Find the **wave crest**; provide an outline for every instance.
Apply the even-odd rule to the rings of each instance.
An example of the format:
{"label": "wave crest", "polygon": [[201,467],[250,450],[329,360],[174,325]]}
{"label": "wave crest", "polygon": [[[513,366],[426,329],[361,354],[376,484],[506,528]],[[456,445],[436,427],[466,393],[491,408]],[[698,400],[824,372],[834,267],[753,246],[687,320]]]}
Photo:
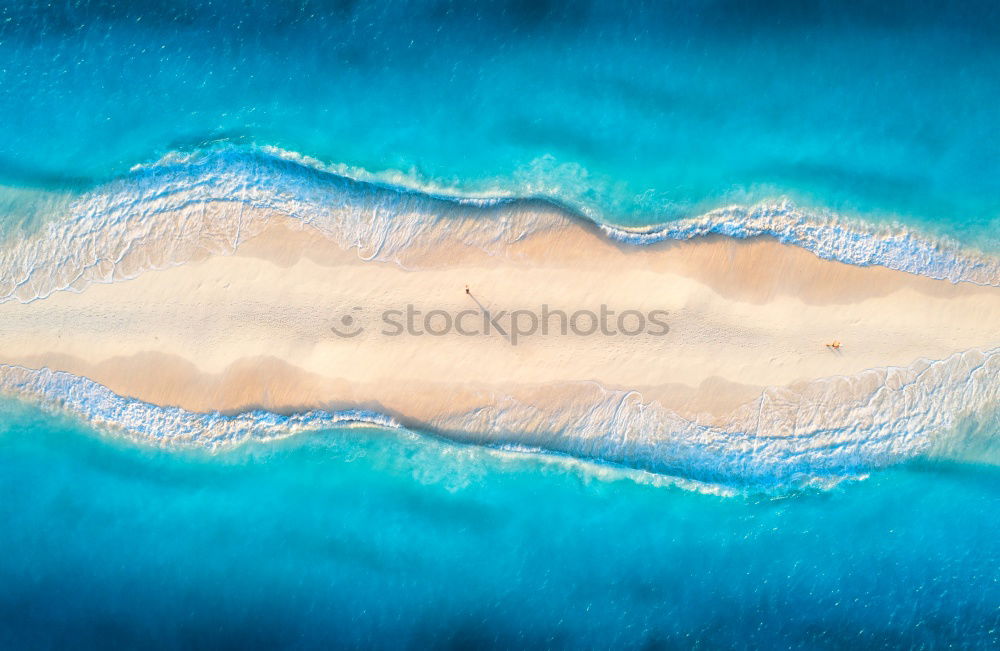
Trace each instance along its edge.
{"label": "wave crest", "polygon": [[46,369],[30,369],[14,365],[0,365],[0,390],[21,397],[37,399],[50,406],[68,411],[97,426],[122,431],[139,441],[169,446],[199,446],[213,448],[252,441],[268,441],[287,437],[301,432],[354,425],[368,425],[386,428],[399,428],[399,424],[388,416],[364,410],[348,410],[333,412],[315,410],[291,415],[283,415],[263,410],[258,410],[232,415],[190,412],[177,407],[162,407],[119,395],[91,380],[65,372]]}
{"label": "wave crest", "polygon": [[[442,188],[412,189],[346,168],[335,173],[286,152],[226,148],[168,156],[154,165],[136,167],[128,176],[100,187],[72,204],[67,217],[51,221],[38,235],[0,247],[0,300],[30,301],[63,289],[77,291],[94,282],[113,282],[208,255],[232,253],[242,242],[266,228],[270,215],[280,215],[316,229],[345,248],[354,248],[362,258],[397,261],[404,252],[443,243],[480,249],[501,256],[507,246],[536,232],[564,228],[585,217],[545,197],[465,196]],[[965,281],[986,285],[1000,285],[1000,260],[964,249],[950,241],[929,239],[901,227],[879,227],[808,213],[785,201],[748,206],[735,206],[649,228],[635,229],[598,223],[610,238],[637,245],[718,234],[739,238],[766,236],[809,250],[821,257],[857,265],[877,265],[954,282]]]}
{"label": "wave crest", "polygon": [[[596,388],[595,397],[571,400],[557,406],[532,403],[508,397],[470,411],[442,417],[431,423],[432,430],[455,440],[503,449],[563,453],[573,458],[614,464],[698,485],[698,491],[714,485],[713,492],[785,492],[806,487],[827,487],[930,452],[958,427],[963,418],[1000,405],[1000,348],[984,351],[972,350],[935,361],[922,360],[908,367],[873,369],[855,376],[823,379],[791,388],[769,389],[719,423],[706,424],[682,417],[654,402],[645,402],[639,393]],[[168,446],[199,446],[214,448],[251,441],[283,438],[301,432],[358,424],[400,429],[398,421],[374,412],[355,410],[333,412],[313,411],[287,416],[261,410],[234,415],[192,413],[176,407],[160,407],[118,395],[91,380],[63,372],[0,365],[0,391],[33,398],[67,410],[99,426],[123,430],[136,439]]]}
{"label": "wave crest", "polygon": [[[436,427],[452,435],[487,443],[495,431],[514,442],[705,482],[778,490],[797,486],[826,485],[898,463],[930,450],[942,437],[955,430],[963,417],[1000,406],[1000,347],[986,351],[972,350],[935,361],[921,360],[910,366],[872,369],[854,376],[827,378],[792,387],[764,389],[759,398],[737,409],[721,422],[706,424],[684,418],[655,402],[645,402],[638,392],[601,390],[601,397],[586,404],[569,405],[556,411],[523,401],[507,400],[500,406],[482,408],[435,422]],[[479,436],[468,432],[492,433]]]}

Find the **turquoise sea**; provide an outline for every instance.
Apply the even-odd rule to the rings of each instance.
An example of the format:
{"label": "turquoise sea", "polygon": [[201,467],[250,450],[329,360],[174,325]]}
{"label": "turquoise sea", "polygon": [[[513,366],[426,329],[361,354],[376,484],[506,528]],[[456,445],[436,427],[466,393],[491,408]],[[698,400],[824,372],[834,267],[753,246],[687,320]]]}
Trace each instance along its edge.
{"label": "turquoise sea", "polygon": [[[456,213],[485,221],[497,207],[538,200],[603,225],[625,240],[769,234],[827,257],[997,285],[1000,237],[1000,6],[990,2],[550,2],[222,2],[12,1],[0,8],[0,301],[71,283],[100,266],[103,235],[155,239],[165,207],[212,201],[278,207],[301,219],[361,219],[393,246],[406,246],[402,220]],[[207,448],[123,437],[32,401],[5,396],[0,407],[0,648],[34,648],[998,648],[1000,642],[1000,426],[993,411],[971,415],[946,439],[888,467],[845,464],[842,482],[806,489],[764,491],[736,479],[720,492],[687,476],[660,474],[540,451],[463,445],[392,427],[333,427],[282,437]],[[909,437],[905,424],[883,436]]]}
{"label": "turquoise sea", "polygon": [[668,485],[652,476],[552,456],[508,453],[382,429],[331,430],[220,453],[182,453],[119,441],[25,405],[4,403],[0,412],[0,580],[0,644],[7,648],[328,648],[332,646],[443,648],[938,648],[953,643],[962,648],[995,648],[1000,620],[1000,542],[996,529],[1000,482],[995,455],[987,461],[919,460],[834,489],[787,496],[720,497]]}

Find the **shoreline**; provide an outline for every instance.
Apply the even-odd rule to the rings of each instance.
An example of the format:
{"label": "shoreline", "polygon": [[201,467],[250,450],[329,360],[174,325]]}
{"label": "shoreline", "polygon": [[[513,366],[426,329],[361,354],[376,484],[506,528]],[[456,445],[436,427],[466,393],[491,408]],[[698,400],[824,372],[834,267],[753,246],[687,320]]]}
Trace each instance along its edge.
{"label": "shoreline", "polygon": [[[834,482],[926,452],[966,416],[1000,405],[1000,288],[937,280],[879,267],[860,267],[822,259],[802,249],[765,238],[742,240],[717,236],[637,247],[609,240],[597,230],[570,223],[479,248],[448,236],[389,260],[360,258],[358,250],[294,219],[272,214],[230,254],[201,251],[185,264],[142,272],[142,255],[122,263],[138,266],[136,277],[55,293],[32,302],[0,302],[0,392],[33,396],[73,412],[96,424],[169,445],[219,445],[344,424],[356,415],[464,442],[540,449],[713,484],[785,488]],[[531,332],[514,342],[498,333],[463,335],[455,328],[436,336],[381,332],[387,310],[403,316],[409,306],[442,321],[444,315],[508,313],[547,305],[570,314],[613,309],[635,331],[637,314],[667,313],[665,333],[606,334],[595,324],[590,335]],[[363,332],[345,337],[332,330],[361,324]],[[840,340],[840,351],[825,345]]]}
{"label": "shoreline", "polygon": [[[768,388],[789,386],[836,376],[852,377],[872,368],[907,367],[919,359],[942,359],[954,353],[997,346],[1000,338],[990,324],[1000,322],[1000,289],[924,278],[879,267],[858,267],[820,259],[805,251],[766,239],[740,240],[718,237],[637,247],[609,241],[591,230],[574,226],[532,234],[504,248],[502,255],[449,243],[410,253],[400,262],[366,261],[315,231],[274,215],[267,229],[242,243],[234,255],[208,255],[187,264],[144,273],[130,280],[88,286],[81,293],[59,292],[31,303],[1,303],[0,363],[61,370],[93,379],[126,397],[193,410],[234,412],[258,407],[285,412],[353,403],[424,424],[483,402],[488,394],[544,393],[548,388],[593,383],[608,391],[634,391],[683,417],[717,423]],[[566,311],[609,305],[618,311],[665,312],[670,331],[664,336],[529,336],[514,346],[499,336],[379,337],[377,332],[342,340],[329,330],[346,315],[402,310],[407,304],[451,313],[487,308],[497,312],[545,304]],[[835,339],[844,342],[840,352],[824,346]]]}
{"label": "shoreline", "polygon": [[925,277],[1000,288],[1000,259],[978,246],[896,222],[886,223],[801,207],[781,198],[745,205],[736,204],[648,227],[617,226],[548,198],[464,199],[417,191],[369,180],[355,179],[305,161],[291,160],[263,152],[201,152],[191,157],[183,156],[166,165],[142,166],[79,197],[56,219],[20,239],[5,240],[0,250],[0,301],[30,302],[62,290],[83,291],[88,285],[128,280],[146,271],[186,264],[214,255],[228,255],[270,227],[284,223],[295,229],[317,229],[324,238],[367,259],[406,264],[446,248],[450,257],[465,249],[479,249],[501,257],[522,241],[557,232],[586,232],[628,248],[652,248],[724,238],[750,242],[763,237],[806,251],[816,257],[861,267],[882,267]]}

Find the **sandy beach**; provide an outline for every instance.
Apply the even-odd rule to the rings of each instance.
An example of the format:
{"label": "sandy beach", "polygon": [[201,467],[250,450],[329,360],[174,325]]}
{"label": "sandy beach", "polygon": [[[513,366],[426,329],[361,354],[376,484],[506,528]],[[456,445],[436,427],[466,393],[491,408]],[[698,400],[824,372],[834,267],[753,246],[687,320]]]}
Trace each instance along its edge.
{"label": "sandy beach", "polygon": [[259,407],[277,411],[361,407],[394,416],[403,423],[434,428],[454,415],[524,400],[554,412],[597,391],[624,391],[700,423],[718,422],[771,387],[785,387],[887,367],[901,367],[1000,344],[1000,289],[924,278],[879,267],[858,267],[820,259],[808,252],[767,239],[742,241],[719,237],[642,247],[613,243],[591,228],[575,224],[525,237],[498,254],[444,246],[418,251],[401,263],[365,261],[310,229],[276,218],[266,230],[241,245],[234,255],[215,255],[111,284],[91,284],[79,293],[59,291],[37,301],[0,303],[0,363],[65,371],[92,379],[121,395],[195,411],[236,412]]}

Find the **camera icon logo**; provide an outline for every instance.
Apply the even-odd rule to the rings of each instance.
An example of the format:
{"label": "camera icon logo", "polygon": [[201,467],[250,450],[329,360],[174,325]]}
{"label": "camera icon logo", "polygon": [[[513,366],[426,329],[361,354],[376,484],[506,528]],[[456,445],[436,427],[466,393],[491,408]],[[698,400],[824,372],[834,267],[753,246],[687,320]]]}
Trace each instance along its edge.
{"label": "camera icon logo", "polygon": [[[344,313],[330,328],[333,333],[342,338],[352,338],[361,334],[364,330],[364,326],[360,323],[360,319],[356,316],[350,313]],[[351,309],[351,312],[361,312],[363,308],[356,306]]]}

